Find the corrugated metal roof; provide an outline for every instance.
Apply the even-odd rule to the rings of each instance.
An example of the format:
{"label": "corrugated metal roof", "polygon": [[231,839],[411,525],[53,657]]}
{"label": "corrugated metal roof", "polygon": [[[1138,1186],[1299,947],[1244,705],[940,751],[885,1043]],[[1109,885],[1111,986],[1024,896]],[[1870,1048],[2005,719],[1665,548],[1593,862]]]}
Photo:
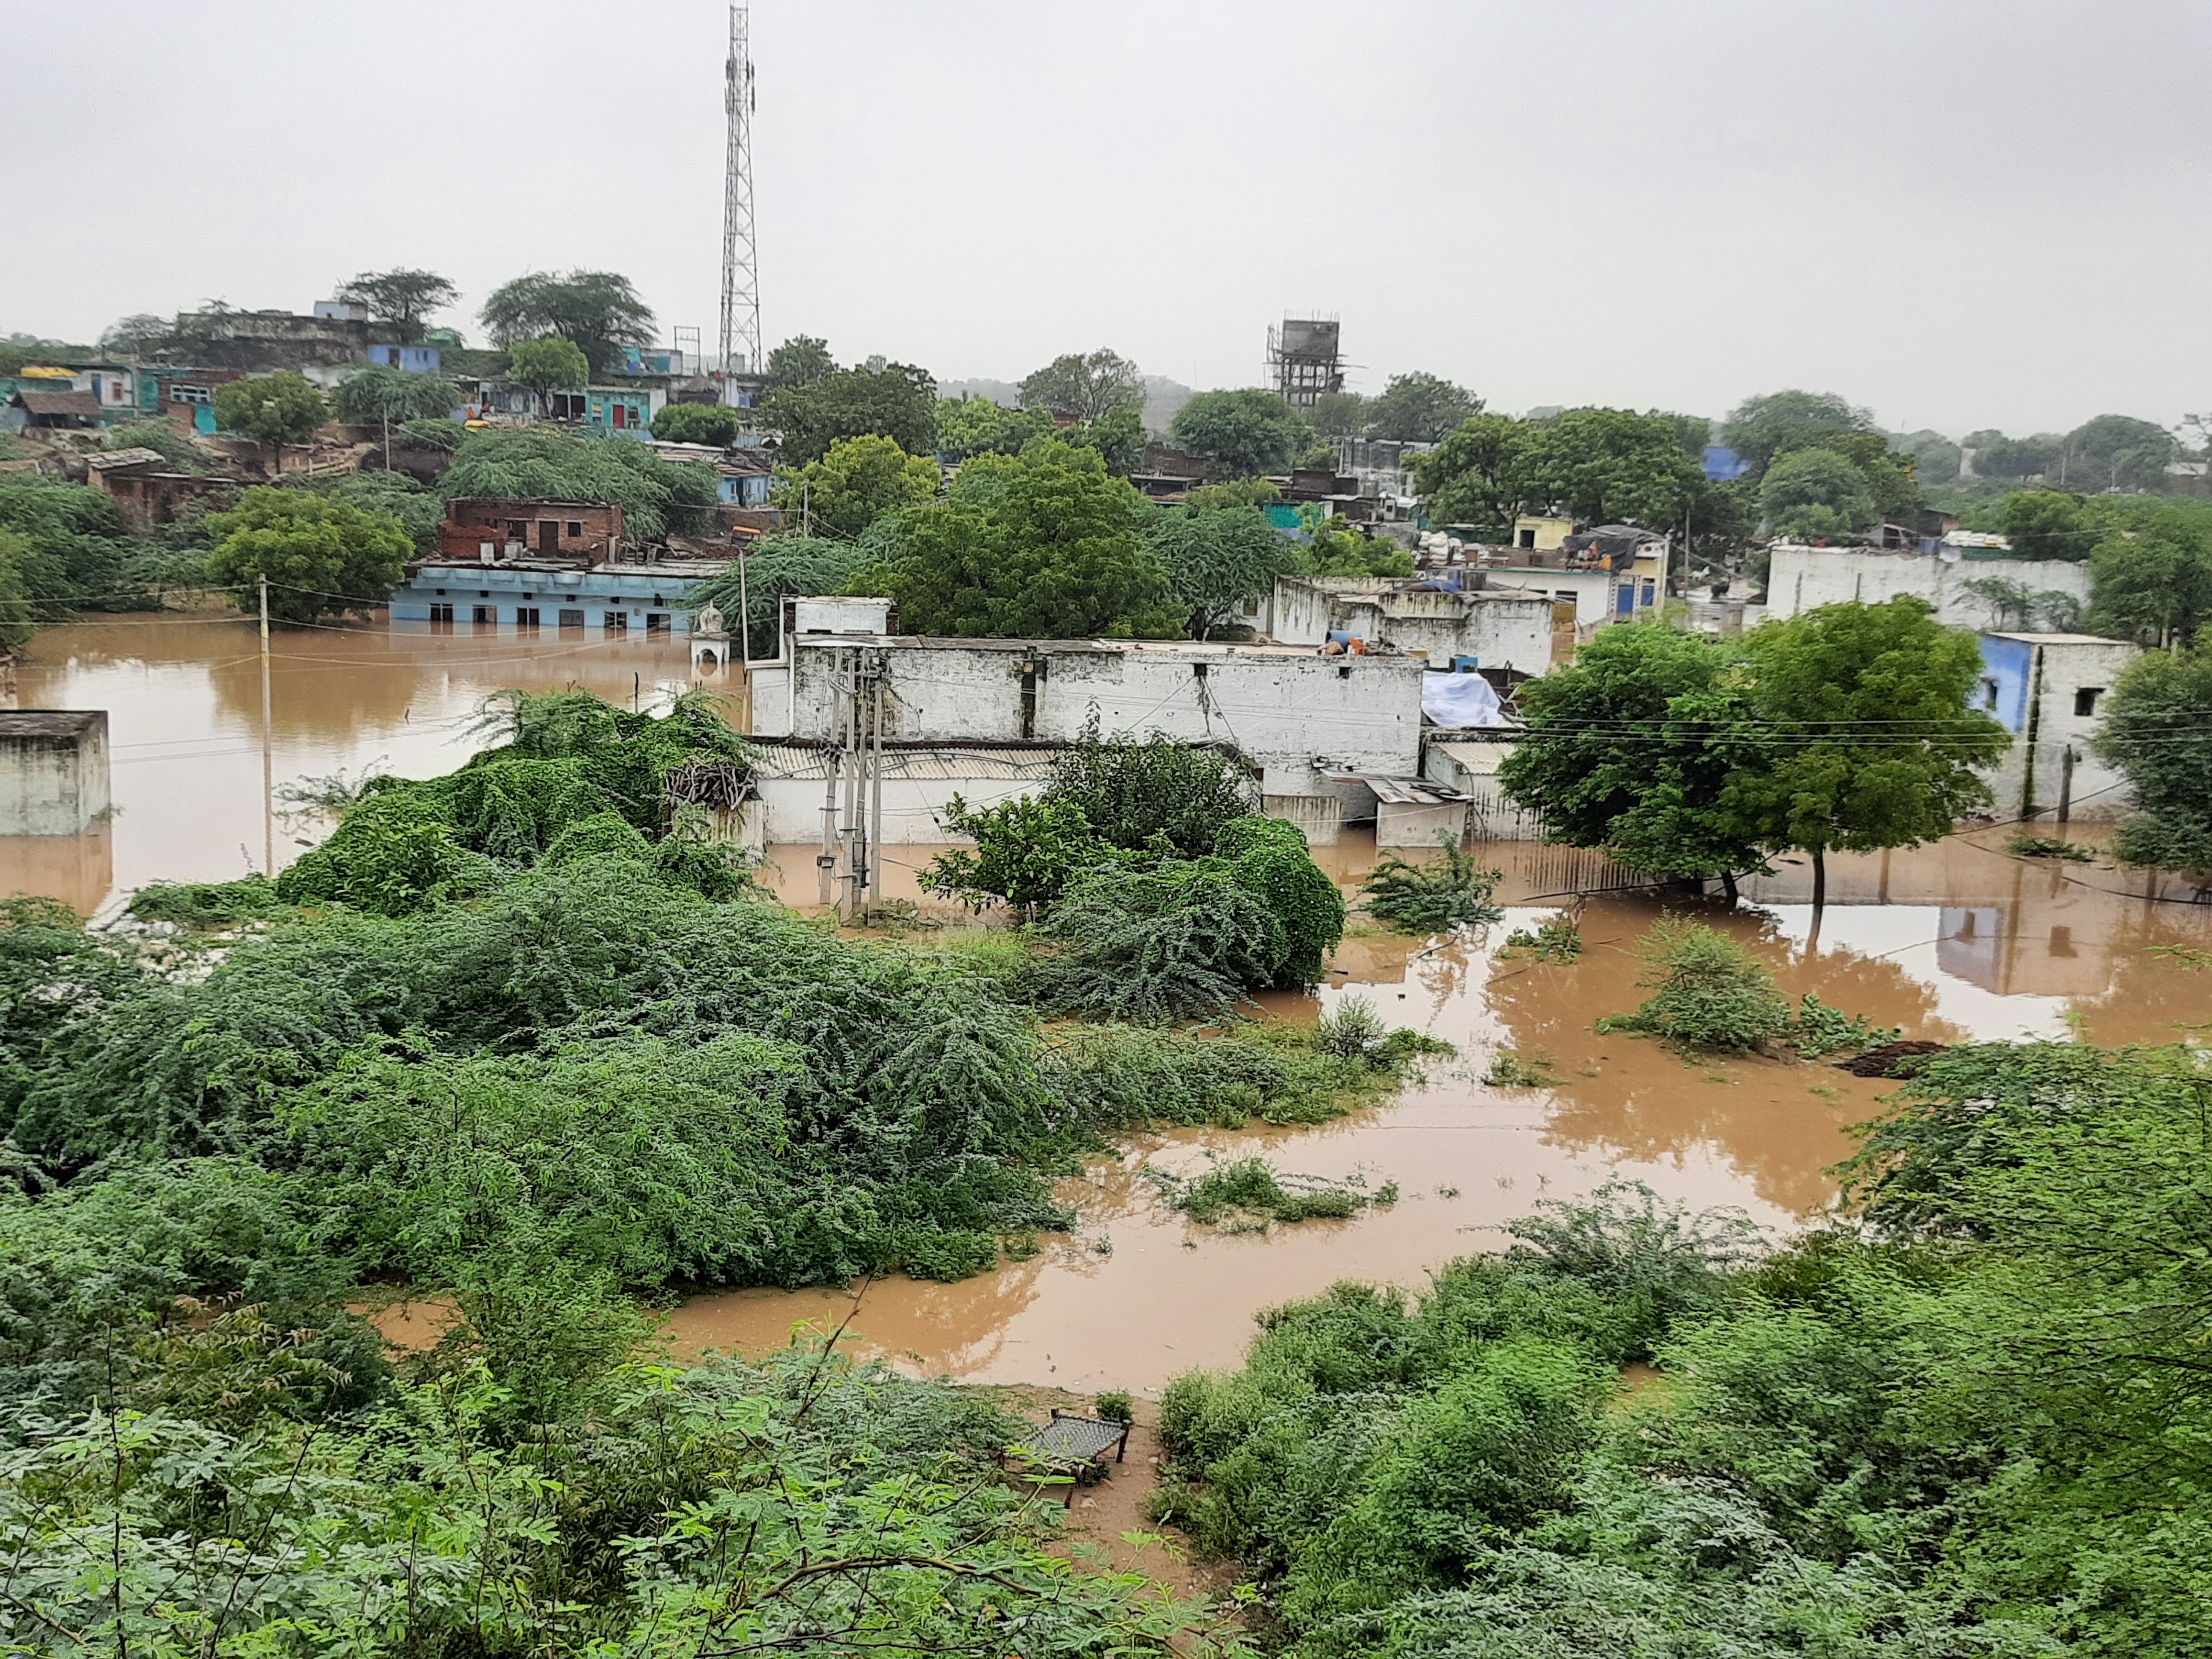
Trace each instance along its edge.
{"label": "corrugated metal roof", "polygon": [[1465,770],[1476,775],[1494,775],[1504,758],[1513,753],[1517,745],[1508,743],[1443,743],[1433,746]]}
{"label": "corrugated metal roof", "polygon": [[144,447],[133,447],[87,457],[89,469],[100,471],[131,466],[164,463],[167,458],[156,450]]}
{"label": "corrugated metal roof", "polygon": [[97,416],[102,411],[97,398],[89,391],[42,391],[24,387],[16,392],[15,398],[29,414],[42,416],[86,415]]}
{"label": "corrugated metal roof", "polygon": [[[937,781],[977,780],[1045,782],[1049,779],[1051,763],[1057,750],[1046,749],[925,748],[886,749],[882,757],[884,778]],[[789,746],[756,741],[756,772],[763,780],[827,779],[829,751],[823,748]]]}

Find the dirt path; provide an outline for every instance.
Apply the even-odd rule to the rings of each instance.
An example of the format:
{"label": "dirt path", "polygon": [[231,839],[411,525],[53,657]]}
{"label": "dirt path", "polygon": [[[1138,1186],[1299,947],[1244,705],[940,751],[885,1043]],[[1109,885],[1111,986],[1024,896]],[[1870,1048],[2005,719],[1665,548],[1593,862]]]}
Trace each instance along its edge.
{"label": "dirt path", "polygon": [[[1158,1436],[1158,1403],[1139,1397],[1133,1400],[1134,1425],[1122,1462],[1108,1462],[1105,1480],[1075,1488],[1073,1504],[1066,1510],[1063,1535],[1071,1547],[1094,1546],[1113,1569],[1142,1573],[1182,1595],[1199,1593],[1225,1600],[1234,1573],[1224,1565],[1194,1562],[1190,1557],[1187,1540],[1174,1528],[1149,1522],[1143,1515],[1145,1503],[1158,1485],[1158,1468],[1166,1453]],[[1091,1396],[1054,1389],[1012,1384],[976,1386],[974,1391],[1016,1415],[1042,1423],[1054,1408],[1089,1413],[1093,1407]],[[1066,1487],[1024,1487],[1056,1504],[1066,1499]],[[1160,1541],[1131,1543],[1124,1534],[1139,1532]],[[1073,1547],[1062,1553],[1080,1563],[1085,1557]]]}

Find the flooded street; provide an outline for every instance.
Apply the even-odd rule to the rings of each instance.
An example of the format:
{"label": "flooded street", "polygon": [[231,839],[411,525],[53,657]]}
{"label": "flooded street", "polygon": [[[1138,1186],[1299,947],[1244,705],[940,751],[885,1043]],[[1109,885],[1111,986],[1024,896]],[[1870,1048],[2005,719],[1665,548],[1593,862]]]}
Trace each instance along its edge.
{"label": "flooded street", "polygon": [[[1580,916],[1585,953],[1571,966],[1500,957],[1507,933],[1550,913],[1559,896],[1602,878],[1601,860],[1565,849],[1494,842],[1508,920],[1441,944],[1359,929],[1338,951],[1329,983],[1313,996],[1270,999],[1266,1017],[1307,1020],[1349,997],[1366,997],[1388,1021],[1446,1037],[1461,1051],[1394,1104],[1316,1128],[1243,1133],[1210,1128],[1137,1139],[1062,1188],[1079,1223],[1028,1261],[952,1285],[894,1279],[853,1291],[733,1292],[697,1297],[671,1315],[666,1334],[677,1352],[781,1345],[796,1323],[852,1322],[863,1346],[919,1369],[980,1381],[1156,1389],[1184,1368],[1234,1361],[1259,1310],[1348,1277],[1419,1285],[1425,1270],[1458,1254],[1498,1247],[1498,1224],[1545,1198],[1577,1196],[1619,1175],[1693,1204],[1740,1206],[1780,1230],[1833,1200],[1828,1168],[1850,1149],[1844,1127],[1869,1116],[1891,1085],[1816,1063],[1684,1060],[1647,1038],[1595,1035],[1592,1023],[1641,1000],[1633,944],[1659,911],[1658,895],[1627,890],[1592,897]],[[2072,1035],[2109,1045],[2212,1035],[2212,972],[2161,946],[2212,951],[2212,909],[2151,899],[2140,872],[2010,858],[1994,828],[1909,851],[1833,858],[1817,939],[1802,863],[1746,884],[1739,909],[1708,911],[1773,963],[1783,988],[1935,1041]],[[20,706],[108,709],[117,817],[86,837],[0,840],[0,891],[45,891],[89,912],[150,878],[220,880],[296,857],[308,835],[270,815],[264,789],[259,655],[251,621],[168,615],[46,629],[17,665]],[[623,703],[690,684],[681,641],[396,633],[381,627],[276,631],[269,769],[276,784],[375,765],[412,777],[450,771],[477,745],[468,728],[481,699],[502,687],[581,684]],[[1145,1162],[1182,1171],[1257,1149],[1291,1173],[1397,1181],[1401,1200],[1351,1222],[1316,1221],[1236,1237],[1192,1226],[1159,1206]],[[773,848],[766,878],[802,905],[812,900],[814,848]],[[1374,864],[1372,841],[1352,835],[1316,855],[1348,888]],[[923,898],[915,879],[934,848],[890,848],[889,897]],[[1480,1081],[1503,1048],[1550,1079],[1540,1086],[1492,1087]]]}

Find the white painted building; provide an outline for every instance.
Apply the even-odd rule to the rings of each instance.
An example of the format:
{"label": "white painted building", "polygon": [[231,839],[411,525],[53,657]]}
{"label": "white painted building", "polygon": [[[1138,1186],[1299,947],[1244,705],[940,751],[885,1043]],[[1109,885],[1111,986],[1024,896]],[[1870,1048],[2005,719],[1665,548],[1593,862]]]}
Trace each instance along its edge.
{"label": "white painted building", "polygon": [[1782,541],[1771,546],[1765,616],[1780,620],[1822,605],[1856,601],[1875,605],[1905,593],[1929,602],[1939,621],[1954,626],[1984,629],[2004,620],[1997,605],[1967,585],[1990,578],[2018,584],[2031,592],[2057,592],[2085,605],[2089,594],[2087,563],[1987,556],[2005,549],[1967,548],[1954,538],[1936,554],[1860,548],[1816,547]]}
{"label": "white painted building", "polygon": [[2010,749],[1990,774],[1997,815],[2005,819],[2037,814],[2051,823],[2063,803],[2070,821],[2109,822],[2128,815],[2132,799],[2122,774],[2094,755],[2089,746],[2099,726],[2105,698],[2122,671],[2141,653],[2129,642],[2083,634],[1986,632],[1979,636],[1984,666],[1979,703],[2014,736]]}
{"label": "white painted building", "polygon": [[[1261,630],[1281,645],[1318,647],[1334,633],[1368,641],[1387,641],[1401,650],[1425,656],[1433,667],[1448,667],[1459,659],[1472,659],[1474,667],[1513,669],[1534,677],[1547,672],[1552,663],[1553,620],[1550,596],[1512,587],[1487,586],[1455,590],[1400,578],[1322,576],[1279,577],[1259,620]],[[1481,580],[1468,571],[1465,580]]]}
{"label": "white painted building", "polygon": [[789,635],[782,659],[753,665],[754,732],[763,736],[831,740],[842,714],[840,692],[863,657],[885,678],[884,739],[889,744],[1014,744],[1072,742],[1095,713],[1101,731],[1229,742],[1263,769],[1262,787],[1267,796],[1335,794],[1328,774],[1413,776],[1419,768],[1423,660],[1412,656],[1322,657],[1313,648],[1206,643],[935,638],[897,635],[806,632]]}

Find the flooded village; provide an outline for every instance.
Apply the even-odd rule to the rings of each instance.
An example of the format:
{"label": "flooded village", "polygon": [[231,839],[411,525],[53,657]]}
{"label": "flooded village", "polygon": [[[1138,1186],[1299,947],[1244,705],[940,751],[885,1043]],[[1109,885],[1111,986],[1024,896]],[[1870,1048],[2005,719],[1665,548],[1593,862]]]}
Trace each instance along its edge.
{"label": "flooded village", "polygon": [[[1161,18],[999,8],[290,8],[284,26],[127,3],[19,19],[11,230],[0,299],[0,1649],[120,1659],[2183,1659],[2212,1637],[2212,459],[2184,203],[2205,140],[2078,112],[2187,104],[2204,33],[2179,14],[2102,21],[1412,5],[1370,25],[1234,0]],[[1912,87],[1910,119],[1808,122],[1805,113]],[[84,67],[167,106],[94,113]]]}

